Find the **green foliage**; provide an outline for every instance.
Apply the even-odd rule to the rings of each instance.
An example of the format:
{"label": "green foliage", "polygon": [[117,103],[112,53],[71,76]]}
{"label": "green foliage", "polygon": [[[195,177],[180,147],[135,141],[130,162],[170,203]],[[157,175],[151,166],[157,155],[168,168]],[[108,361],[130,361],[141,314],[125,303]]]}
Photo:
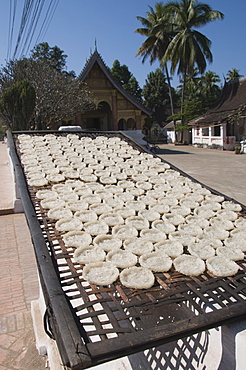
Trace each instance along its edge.
{"label": "green foliage", "polygon": [[30,58],[34,60],[38,60],[43,61],[45,62],[58,71],[63,71],[66,65],[66,61],[67,55],[65,55],[63,50],[56,46],[52,47],[51,48],[47,42],[43,42],[35,46],[33,50],[31,52]]}
{"label": "green foliage", "polygon": [[47,61],[24,58],[16,61],[12,61],[2,68],[0,75],[0,82],[2,93],[8,88],[15,84],[18,80],[26,80],[32,85],[35,90],[36,97],[32,128],[35,129],[46,129],[51,122],[57,122],[67,117],[74,117],[78,112],[82,112],[96,108],[91,94],[86,85],[81,83],[76,79],[71,78],[69,75],[61,73],[48,64]]}
{"label": "green foliage", "polygon": [[125,65],[121,65],[119,61],[119,60],[116,59],[113,64],[112,68],[110,70],[112,74],[116,79],[128,93],[135,97],[138,101],[142,101],[142,90],[139,85],[138,81],[136,79],[129,70],[127,66]]}
{"label": "green foliage", "polygon": [[237,80],[242,77],[244,76],[239,73],[240,71],[238,69],[234,68],[230,70],[229,70],[226,75],[227,76],[226,81],[232,81]]}
{"label": "green foliage", "polygon": [[141,102],[142,100],[142,89],[140,87],[138,82],[134,76],[133,76],[129,79],[128,83],[123,86],[125,90],[133,96],[139,101]]}
{"label": "green foliage", "polygon": [[131,73],[126,65],[121,65],[119,61],[119,60],[116,59],[113,63],[113,65],[111,69],[111,72],[115,78],[119,81],[122,86],[128,83],[131,77],[132,77],[132,73]]}
{"label": "green foliage", "polygon": [[30,127],[35,105],[36,96],[34,87],[26,80],[19,80],[10,87],[6,88],[3,92],[0,101],[0,110],[5,123],[13,130],[28,130]]}
{"label": "green foliage", "polygon": [[168,88],[166,82],[165,76],[161,70],[160,68],[154,72],[150,72],[147,77],[145,81],[145,85],[143,87],[143,95],[145,104],[149,109],[153,110],[157,107],[162,107],[168,104]]}

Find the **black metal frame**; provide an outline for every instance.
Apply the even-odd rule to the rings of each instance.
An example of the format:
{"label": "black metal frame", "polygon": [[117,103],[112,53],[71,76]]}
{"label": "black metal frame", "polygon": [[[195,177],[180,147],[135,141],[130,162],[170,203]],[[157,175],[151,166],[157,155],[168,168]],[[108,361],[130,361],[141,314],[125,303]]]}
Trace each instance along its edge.
{"label": "black metal frame", "polygon": [[[63,290],[57,271],[56,261],[52,256],[47,247],[47,241],[44,237],[41,228],[34,206],[32,202],[23,171],[17,154],[14,140],[12,134],[8,131],[8,143],[13,164],[15,175],[29,228],[36,256],[40,279],[47,309],[45,317],[45,325],[47,334],[55,339],[64,365],[74,370],[86,368],[146,349],[176,340],[208,329],[226,324],[236,320],[240,320],[245,318],[246,310],[246,301],[238,302],[222,309],[213,311],[200,315],[185,318],[176,322],[158,326],[151,328],[109,339],[105,346],[105,341],[101,342],[89,343],[86,339],[86,333],[81,326],[70,302]],[[120,135],[123,139],[132,140],[122,133],[114,132],[114,135]],[[48,133],[52,133],[52,131],[26,132],[28,133],[43,134]],[[181,173],[197,182],[191,177],[170,164],[171,168],[178,170]],[[144,151],[142,147],[134,142],[134,146]],[[64,131],[53,132],[64,135]],[[221,194],[205,186],[216,194]],[[246,290],[246,278],[244,273],[245,287]],[[14,132],[13,134],[24,133],[22,132]],[[246,206],[242,205],[244,212]],[[231,199],[223,195],[227,200]],[[100,131],[100,135],[105,134]],[[97,134],[95,131],[91,134]]]}

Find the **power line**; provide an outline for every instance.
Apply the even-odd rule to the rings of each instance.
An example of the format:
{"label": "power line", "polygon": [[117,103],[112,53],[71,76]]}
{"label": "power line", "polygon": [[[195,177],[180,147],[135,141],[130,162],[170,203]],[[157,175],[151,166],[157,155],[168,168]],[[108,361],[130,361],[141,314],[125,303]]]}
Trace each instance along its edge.
{"label": "power line", "polygon": [[54,14],[59,2],[59,0],[51,0],[48,8],[46,14],[45,18],[43,22],[39,33],[36,40],[35,45],[39,43],[43,40],[45,35],[53,18]]}
{"label": "power line", "polygon": [[[23,56],[27,53],[30,48],[39,23],[41,19],[43,9],[45,4],[48,0],[25,0],[23,7],[22,15],[19,30],[17,39],[13,55],[13,60]],[[36,43],[43,38],[47,31],[59,2],[59,0],[50,0],[46,10],[42,24],[37,36]],[[14,22],[16,10],[16,4],[17,0],[13,0],[14,2],[14,12],[12,9],[12,0],[11,0],[10,19],[9,30],[9,34],[8,55],[11,51],[14,25]]]}
{"label": "power line", "polygon": [[17,0],[10,0],[10,5],[9,22],[8,39],[7,57],[7,60],[8,62],[9,58],[11,51],[12,46],[13,34],[15,19],[16,12]]}

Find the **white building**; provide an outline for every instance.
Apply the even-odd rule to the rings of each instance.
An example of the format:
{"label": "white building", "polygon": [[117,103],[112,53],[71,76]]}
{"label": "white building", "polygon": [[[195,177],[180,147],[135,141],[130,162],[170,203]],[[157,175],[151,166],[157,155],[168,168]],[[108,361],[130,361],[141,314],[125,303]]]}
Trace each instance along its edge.
{"label": "white building", "polygon": [[240,146],[240,142],[246,140],[246,77],[238,80],[225,83],[219,103],[212,109],[202,116],[195,119],[188,124],[192,126],[192,144],[204,147],[224,149],[225,150],[234,150],[236,146]]}

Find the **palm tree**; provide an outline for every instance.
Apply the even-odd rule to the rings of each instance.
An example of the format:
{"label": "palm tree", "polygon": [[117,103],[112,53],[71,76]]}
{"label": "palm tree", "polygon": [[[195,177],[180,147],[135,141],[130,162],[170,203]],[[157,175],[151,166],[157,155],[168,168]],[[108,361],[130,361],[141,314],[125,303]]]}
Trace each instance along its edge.
{"label": "palm tree", "polygon": [[157,2],[155,5],[155,9],[149,5],[149,12],[146,12],[146,18],[139,16],[136,17],[142,24],[145,27],[136,29],[135,32],[147,37],[143,43],[138,50],[136,54],[142,56],[142,63],[144,63],[149,56],[150,64],[157,60],[159,60],[162,67],[164,67],[167,80],[168,83],[170,102],[172,116],[174,114],[173,105],[172,92],[170,78],[166,62],[161,62],[164,56],[171,39],[172,30],[169,22],[165,17],[165,5],[161,2]]}
{"label": "palm tree", "polygon": [[210,50],[211,46],[211,41],[204,35],[196,30],[197,29],[217,19],[224,19],[224,14],[216,10],[212,10],[210,6],[204,3],[201,3],[195,0],[182,0],[178,1],[171,1],[166,4],[164,11],[169,17],[169,22],[173,24],[173,28],[176,33],[169,43],[163,58],[163,64],[170,60],[171,62],[171,71],[173,74],[177,68],[177,73],[182,75],[183,83],[181,107],[181,114],[183,107],[185,86],[187,74],[192,74],[195,66],[197,68],[199,73],[203,74],[206,68],[207,62],[212,62],[212,54]]}
{"label": "palm tree", "polygon": [[211,71],[208,71],[201,77],[200,82],[200,89],[201,93],[206,97],[204,98],[209,98],[210,96],[217,97],[221,90],[217,84],[217,83],[221,82],[221,81],[218,75],[215,73]]}
{"label": "palm tree", "polygon": [[242,77],[244,76],[240,74],[238,69],[234,68],[233,68],[227,72],[226,76],[229,76],[225,79],[228,81],[232,81],[237,80],[241,77]]}

